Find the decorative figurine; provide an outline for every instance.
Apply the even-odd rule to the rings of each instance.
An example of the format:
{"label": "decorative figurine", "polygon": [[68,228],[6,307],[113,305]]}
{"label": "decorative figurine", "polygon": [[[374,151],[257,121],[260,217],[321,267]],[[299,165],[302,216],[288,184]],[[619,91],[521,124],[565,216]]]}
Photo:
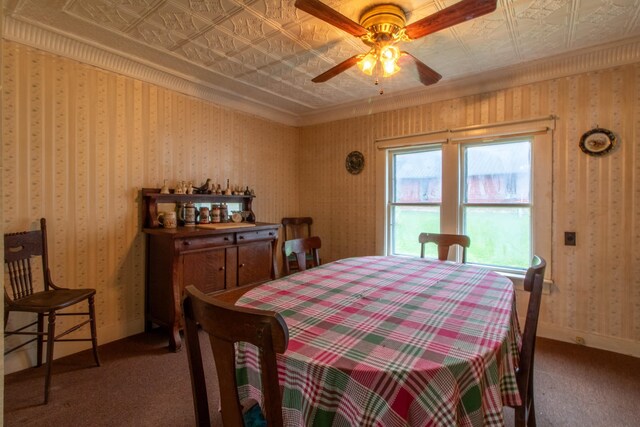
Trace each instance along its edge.
{"label": "decorative figurine", "polygon": [[177,185],[175,190],[175,194],[185,194],[184,181],[180,181]]}
{"label": "decorative figurine", "polygon": [[193,194],[194,188],[192,184],[192,181],[189,181],[189,182],[186,189],[186,194]]}
{"label": "decorative figurine", "polygon": [[206,194],[211,193],[212,181],[211,179],[207,179],[206,182],[199,187],[195,188],[195,193],[198,194]]}
{"label": "decorative figurine", "polygon": [[227,179],[227,185],[226,189],[224,193],[226,195],[232,195],[232,191],[229,185],[229,179]]}
{"label": "decorative figurine", "polygon": [[166,183],[167,181],[165,178],[163,185],[160,190],[160,193],[163,194],[169,194],[170,192],[168,187]]}
{"label": "decorative figurine", "polygon": [[221,195],[222,193],[221,185],[219,184],[218,183],[215,191],[216,196],[217,195]]}

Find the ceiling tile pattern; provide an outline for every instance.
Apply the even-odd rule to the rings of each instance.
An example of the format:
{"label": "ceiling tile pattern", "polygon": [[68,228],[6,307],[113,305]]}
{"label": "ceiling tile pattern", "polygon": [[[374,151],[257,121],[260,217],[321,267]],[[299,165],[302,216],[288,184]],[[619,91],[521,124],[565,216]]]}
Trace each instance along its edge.
{"label": "ceiling tile pattern", "polygon": [[[7,16],[35,25],[41,25],[72,37],[113,50],[201,82],[233,92],[246,99],[258,99],[272,107],[293,114],[301,114],[367,99],[381,93],[401,93],[424,89],[412,64],[406,64],[398,74],[375,85],[373,79],[364,75],[355,67],[324,83],[314,84],[311,79],[353,55],[366,52],[367,48],[360,40],[294,7],[294,0],[47,0],[4,0]],[[640,35],[640,0],[499,0],[495,12],[405,44],[403,48],[443,75],[443,81],[476,75],[557,54]],[[457,0],[399,0],[393,2],[405,9],[409,24],[453,4]],[[346,0],[326,0],[325,3],[357,22],[362,11],[371,5],[385,1]]]}

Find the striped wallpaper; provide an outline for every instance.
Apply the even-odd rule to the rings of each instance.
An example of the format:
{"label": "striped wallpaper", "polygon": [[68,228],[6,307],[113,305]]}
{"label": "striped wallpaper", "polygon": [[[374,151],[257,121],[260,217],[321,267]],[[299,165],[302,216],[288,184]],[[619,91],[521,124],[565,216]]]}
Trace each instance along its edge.
{"label": "striped wallpaper", "polygon": [[[552,253],[554,286],[551,293],[543,297],[540,334],[570,341],[582,336],[589,345],[640,355],[640,140],[640,65],[636,64],[475,95],[303,128],[301,138],[302,174],[301,213],[315,216],[317,233],[323,238],[323,260],[375,253],[375,175],[384,171],[375,170],[374,140],[465,126],[541,117],[553,114],[559,116],[554,142]],[[613,130],[618,135],[619,145],[611,154],[602,158],[586,156],[577,146],[582,134],[597,125]],[[363,173],[353,176],[345,172],[344,163],[347,154],[354,150],[362,151],[367,162]],[[564,247],[564,231],[577,231],[577,247]],[[522,294],[519,301],[520,312],[524,311],[527,294]]]}
{"label": "striped wallpaper", "polygon": [[[148,83],[123,76],[11,42],[3,42],[3,226],[6,233],[35,227],[40,216],[48,217],[54,280],[71,287],[96,286],[99,333],[101,343],[142,331],[144,307],[144,237],[140,230],[138,189],[183,180],[227,180],[256,188],[254,208],[259,221],[278,222],[282,216],[309,215],[314,218],[314,232],[322,237],[322,261],[375,253],[375,185],[374,140],[447,128],[555,115],[559,116],[554,143],[553,186],[553,289],[543,300],[540,334],[570,341],[582,336],[588,345],[640,355],[640,141],[640,63],[467,97],[442,101],[298,129],[240,113]],[[601,158],[585,156],[577,146],[581,134],[596,125],[614,130],[621,142],[611,155]],[[344,171],[345,156],[354,149],[363,152],[367,161],[363,173],[353,176]],[[33,351],[4,360],[7,373],[33,363]],[[563,245],[563,231],[577,231],[577,247]],[[521,310],[527,298],[519,293]],[[74,350],[57,349],[58,356]]]}
{"label": "striped wallpaper", "polygon": [[[199,185],[209,177],[222,184],[228,179],[233,183],[254,188],[257,196],[253,205],[258,221],[279,223],[282,216],[294,216],[298,213],[299,130],[222,108],[198,99],[17,44],[4,42],[3,175],[4,231],[11,232],[37,228],[40,216],[48,218],[50,259],[54,282],[69,287],[93,287],[97,289],[96,304],[100,343],[142,332],[144,315],[145,237],[141,231],[139,188],[160,187],[165,179],[171,187],[180,179]],[[25,355],[6,359],[7,372],[14,370],[13,363],[25,368]],[[56,346],[57,356],[72,351],[73,343]],[[27,358],[33,361],[34,351]]]}

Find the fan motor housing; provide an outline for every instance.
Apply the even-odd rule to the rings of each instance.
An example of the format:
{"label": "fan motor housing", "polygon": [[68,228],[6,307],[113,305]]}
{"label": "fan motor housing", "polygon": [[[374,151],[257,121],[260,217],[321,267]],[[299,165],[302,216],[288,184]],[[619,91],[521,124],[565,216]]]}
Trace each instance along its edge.
{"label": "fan motor housing", "polygon": [[405,26],[406,18],[404,10],[399,6],[392,4],[383,4],[374,6],[363,13],[360,18],[360,25],[372,32],[378,34],[394,34]]}

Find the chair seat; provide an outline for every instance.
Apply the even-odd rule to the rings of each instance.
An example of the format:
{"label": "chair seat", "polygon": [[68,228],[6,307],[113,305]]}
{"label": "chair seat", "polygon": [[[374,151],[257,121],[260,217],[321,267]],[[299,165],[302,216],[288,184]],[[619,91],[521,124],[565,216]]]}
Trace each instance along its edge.
{"label": "chair seat", "polygon": [[61,289],[37,292],[18,300],[14,300],[9,307],[10,310],[24,311],[29,312],[42,313],[62,309],[82,301],[88,298],[96,293],[95,289]]}
{"label": "chair seat", "polygon": [[243,413],[243,421],[245,427],[266,427],[267,425],[266,419],[265,419],[260,406],[256,403],[249,409]]}

